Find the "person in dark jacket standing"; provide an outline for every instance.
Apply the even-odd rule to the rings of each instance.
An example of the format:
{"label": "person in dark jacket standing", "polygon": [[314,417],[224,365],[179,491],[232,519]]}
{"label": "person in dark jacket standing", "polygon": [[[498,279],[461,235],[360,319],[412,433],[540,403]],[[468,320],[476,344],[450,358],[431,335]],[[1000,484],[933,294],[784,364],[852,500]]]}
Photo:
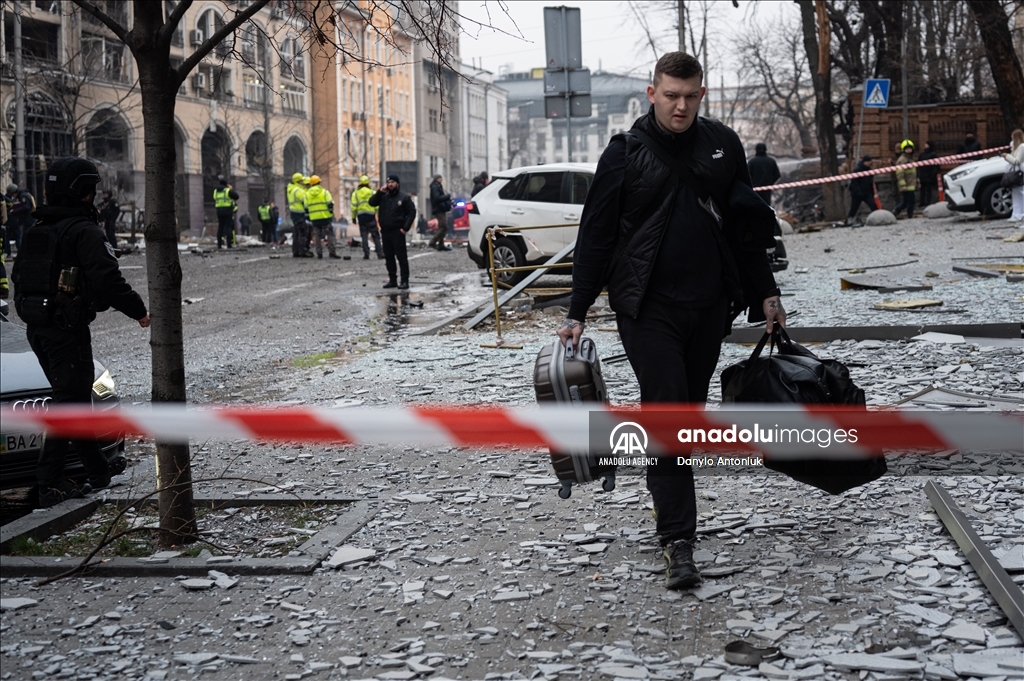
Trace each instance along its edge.
{"label": "person in dark jacket standing", "polygon": [[[852,179],[850,184],[851,204],[846,220],[846,225],[861,226],[856,216],[862,202],[867,205],[869,212],[876,209],[874,198],[874,185],[873,176],[866,176]],[[855,168],[854,172],[872,171],[872,157],[865,154]]]}
{"label": "person in dark jacket standing", "polygon": [[[776,183],[781,176],[775,159],[767,155],[767,146],[763,143],[758,143],[755,147],[755,156],[747,162],[750,178],[754,187],[770,186]],[[771,207],[772,190],[766,190],[755,192]]]}
{"label": "person in dark jacket standing", "polygon": [[[389,279],[382,288],[409,289],[409,269],[405,237],[415,221],[416,209],[413,200],[400,189],[400,180],[398,175],[392,174],[387,177],[386,187],[379,188],[368,200],[369,205],[378,209],[377,217],[380,228],[383,249]],[[400,270],[401,280],[397,279]]]}
{"label": "person in dark jacket standing", "polygon": [[443,178],[439,174],[434,176],[429,188],[430,192],[429,197],[432,217],[437,221],[437,232],[428,245],[440,251],[446,251],[444,240],[447,233],[448,215],[452,207],[451,196],[444,190],[442,182]]}
{"label": "person in dark jacket standing", "polygon": [[7,187],[7,195],[10,205],[8,212],[8,233],[3,245],[4,254],[9,258],[12,254],[10,240],[15,241],[15,248],[21,250],[22,236],[33,224],[32,212],[36,209],[36,201],[32,194],[25,189],[23,183],[12,184]]}
{"label": "person in dark jacket standing", "polygon": [[[27,326],[28,341],[52,387],[53,404],[90,404],[94,373],[89,325],[98,312],[114,307],[147,329],[151,322],[142,299],[121,276],[113,250],[97,222],[97,213],[94,206],[95,188],[100,179],[96,167],[86,159],[65,156],[54,161],[46,171],[46,205],[33,214],[39,221],[24,235],[23,248],[12,271],[16,310]],[[64,478],[65,459],[70,445],[67,439],[48,437],[40,454],[37,470],[40,506],[47,507],[109,485],[111,476],[123,471],[123,463],[113,470],[95,441],[75,441],[75,448],[90,477],[82,489]]]}
{"label": "person in dark jacket standing", "polygon": [[957,147],[957,153],[960,154],[968,153],[982,150],[982,145],[976,138],[974,132],[967,132],[964,141]]}
{"label": "person in dark jacket standing", "polygon": [[261,226],[261,241],[265,244],[275,244],[277,241],[277,225],[279,218],[279,211],[274,201],[269,200],[258,206],[258,216]]}
{"label": "person in dark jacket standing", "polygon": [[470,196],[474,196],[490,183],[489,175],[486,171],[482,171],[479,175],[473,178],[474,185]]}
{"label": "person in dark jacket standing", "polygon": [[[640,384],[642,403],[705,403],[724,337],[737,313],[749,307],[749,321],[765,321],[768,330],[785,323],[785,314],[765,250],[773,242],[774,214],[753,192],[741,142],[735,132],[718,121],[697,116],[705,91],[701,65],[693,56],[674,51],[659,58],[647,93],[652,108],[626,133],[614,136],[600,158],[582,215],[573,265],[572,294],[568,317],[556,331],[562,342],[578,343],[583,332],[585,315],[606,284],[625,351]],[[666,588],[691,588],[702,581],[693,557],[697,520],[693,471],[670,456],[647,468],[647,482],[657,514],[657,531],[666,563]]]}
{"label": "person in dark jacket standing", "polygon": [[102,196],[103,196],[99,210],[99,219],[101,220],[107,240],[115,249],[117,245],[116,230],[116,223],[120,216],[120,209],[116,200],[110,190],[104,190]]}
{"label": "person in dark jacket standing", "polygon": [[223,249],[225,240],[229,249],[233,247],[234,235],[234,216],[237,209],[238,194],[222,176],[219,180],[219,187],[213,191],[213,196],[218,223],[217,241],[218,249]]}
{"label": "person in dark jacket standing", "polygon": [[[920,190],[920,206],[925,207],[930,206],[937,188],[937,179],[940,166],[934,165],[929,166],[922,166],[917,169],[918,175],[918,182]],[[921,154],[918,158],[919,162],[937,158],[932,141],[927,141]]]}

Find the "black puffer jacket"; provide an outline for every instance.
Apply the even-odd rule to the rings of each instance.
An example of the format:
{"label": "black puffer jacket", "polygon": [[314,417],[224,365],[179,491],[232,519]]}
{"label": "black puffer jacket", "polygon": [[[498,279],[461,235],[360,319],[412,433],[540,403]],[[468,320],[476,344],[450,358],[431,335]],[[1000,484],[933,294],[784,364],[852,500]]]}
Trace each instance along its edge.
{"label": "black puffer jacket", "polygon": [[[573,303],[570,309],[589,308],[605,283],[608,287],[610,304],[615,311],[636,317],[645,294],[664,233],[673,217],[672,212],[681,179],[634,135],[626,133],[615,137],[624,137],[626,146],[626,169],[615,246],[609,249],[591,250],[587,209],[581,222],[579,244],[574,257]],[[772,220],[764,210],[770,211],[752,191],[742,146],[736,133],[718,121],[698,117],[692,144],[683,158],[724,215],[723,235],[727,253],[722,253],[725,290],[730,298],[730,319],[749,306],[751,322],[763,320],[762,300],[779,293],[764,249],[774,244]],[[664,143],[669,135],[657,127],[652,110],[633,125],[655,140]],[[595,235],[597,243],[606,242],[605,235]]]}
{"label": "black puffer jacket", "polygon": [[408,232],[414,223],[416,214],[416,206],[410,197],[399,188],[393,192],[378,190],[368,200],[369,206],[378,207],[378,216],[381,232],[401,230]]}

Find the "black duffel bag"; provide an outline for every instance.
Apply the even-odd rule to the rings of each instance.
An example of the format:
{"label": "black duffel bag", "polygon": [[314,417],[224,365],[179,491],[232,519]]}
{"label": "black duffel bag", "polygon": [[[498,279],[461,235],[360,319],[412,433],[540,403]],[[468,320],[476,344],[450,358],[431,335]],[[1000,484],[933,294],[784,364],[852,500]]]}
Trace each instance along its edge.
{"label": "black duffel bag", "polygon": [[[771,335],[765,333],[749,358],[724,369],[721,376],[723,403],[784,403],[844,405],[864,409],[866,403],[864,391],[854,384],[845,365],[835,360],[820,359],[807,349],[791,340],[783,328],[777,325]],[[840,494],[853,488],[876,480],[887,472],[886,460],[881,456],[864,459],[809,458],[773,460],[766,456],[764,460],[765,467],[782,473],[798,481],[821,489],[831,494]],[[764,345],[771,340],[769,356],[761,357]]]}

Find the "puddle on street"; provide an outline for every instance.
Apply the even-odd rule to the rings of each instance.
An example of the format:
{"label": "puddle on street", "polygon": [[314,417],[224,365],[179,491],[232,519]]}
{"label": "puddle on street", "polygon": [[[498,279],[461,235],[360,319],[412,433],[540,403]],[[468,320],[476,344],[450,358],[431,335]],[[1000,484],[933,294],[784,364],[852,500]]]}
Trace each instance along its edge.
{"label": "puddle on street", "polygon": [[377,294],[378,309],[375,316],[380,324],[377,333],[382,333],[387,336],[393,336],[430,325],[472,303],[487,297],[491,291],[480,285],[478,276],[467,276],[440,284],[435,284],[428,290],[417,290],[423,287],[414,285],[412,290],[401,291],[393,290]]}

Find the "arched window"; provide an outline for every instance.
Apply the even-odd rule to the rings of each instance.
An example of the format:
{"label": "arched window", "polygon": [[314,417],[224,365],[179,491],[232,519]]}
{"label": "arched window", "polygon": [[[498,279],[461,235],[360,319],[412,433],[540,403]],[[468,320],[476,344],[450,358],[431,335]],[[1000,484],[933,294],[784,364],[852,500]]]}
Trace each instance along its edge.
{"label": "arched window", "polygon": [[272,161],[267,154],[267,138],[264,132],[260,131],[255,131],[250,136],[246,143],[246,168],[249,175],[260,175],[269,167]]}
{"label": "arched window", "polygon": [[[226,24],[223,19],[214,9],[209,9],[201,14],[196,23],[196,29],[191,33],[190,40],[191,46],[197,47],[212,36]],[[227,56],[231,49],[232,45],[232,37],[228,37],[215,46],[215,51],[218,56],[222,57]]]}
{"label": "arched window", "polygon": [[292,79],[301,82],[305,82],[305,59],[303,47],[298,37],[290,36],[283,41],[280,49],[281,61],[281,75],[286,78]]}
{"label": "arched window", "polygon": [[301,173],[305,173],[307,168],[306,159],[306,148],[299,138],[292,136],[285,145],[283,153],[283,169],[285,177],[290,178],[291,175],[297,172]]}
{"label": "arched window", "polygon": [[87,156],[104,164],[115,166],[129,166],[129,129],[121,115],[115,109],[103,109],[92,116],[85,130],[86,152]]}

